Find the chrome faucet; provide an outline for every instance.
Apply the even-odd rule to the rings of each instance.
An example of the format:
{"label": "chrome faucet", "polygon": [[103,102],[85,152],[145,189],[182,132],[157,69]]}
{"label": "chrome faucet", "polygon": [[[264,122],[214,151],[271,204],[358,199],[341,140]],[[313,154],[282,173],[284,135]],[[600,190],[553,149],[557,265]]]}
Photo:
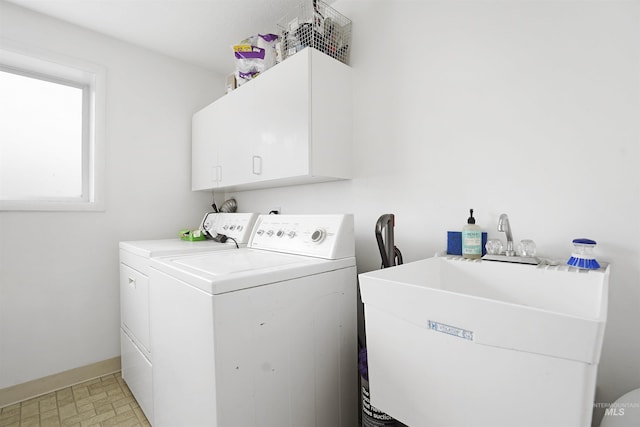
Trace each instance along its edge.
{"label": "chrome faucet", "polygon": [[498,223],[497,230],[501,232],[505,232],[507,240],[507,245],[505,253],[506,256],[515,256],[515,253],[513,240],[512,233],[509,220],[507,214],[503,214],[500,215]]}

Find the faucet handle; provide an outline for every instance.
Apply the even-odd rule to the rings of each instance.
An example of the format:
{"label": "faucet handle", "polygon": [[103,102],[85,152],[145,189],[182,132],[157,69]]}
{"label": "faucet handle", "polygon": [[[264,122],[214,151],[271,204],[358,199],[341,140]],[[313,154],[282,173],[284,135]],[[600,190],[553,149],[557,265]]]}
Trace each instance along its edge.
{"label": "faucet handle", "polygon": [[485,246],[487,254],[494,255],[498,255],[502,253],[503,249],[503,245],[501,240],[499,239],[489,239],[486,244]]}
{"label": "faucet handle", "polygon": [[534,241],[529,239],[525,239],[520,241],[518,245],[518,251],[517,251],[520,256],[527,257],[532,257],[536,255],[536,245]]}

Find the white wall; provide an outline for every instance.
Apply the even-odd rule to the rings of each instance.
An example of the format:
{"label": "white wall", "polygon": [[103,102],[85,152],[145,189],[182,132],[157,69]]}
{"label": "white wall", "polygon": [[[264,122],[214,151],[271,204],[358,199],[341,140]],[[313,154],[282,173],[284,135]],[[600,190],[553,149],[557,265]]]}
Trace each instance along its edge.
{"label": "white wall", "polygon": [[191,66],[11,5],[0,0],[0,36],[37,48],[103,65],[107,68],[106,155],[106,211],[96,213],[0,212],[0,388],[9,386],[120,355],[119,332],[118,241],[125,240],[173,237],[179,229],[197,226],[211,202],[211,194],[190,192],[190,115],[223,93],[223,78],[203,69]]}
{"label": "white wall", "polygon": [[516,241],[527,238],[536,240],[540,254],[568,259],[573,237],[589,237],[598,241],[597,258],[612,263],[608,325],[599,373],[597,402],[610,402],[627,391],[640,386],[640,220],[640,85],[640,3],[623,1],[592,2],[416,1],[337,1],[333,6],[353,20],[352,66],[354,71],[356,172],[352,181],[225,194],[236,198],[243,210],[264,212],[279,206],[284,213],[354,212],[356,221],[358,266],[361,272],[380,267],[374,235],[374,223],[383,212],[396,214],[396,242],[406,262],[430,256],[446,247],[446,230],[460,230],[473,207],[479,224],[493,237],[501,237],[496,229],[499,214],[506,211],[510,217]]}

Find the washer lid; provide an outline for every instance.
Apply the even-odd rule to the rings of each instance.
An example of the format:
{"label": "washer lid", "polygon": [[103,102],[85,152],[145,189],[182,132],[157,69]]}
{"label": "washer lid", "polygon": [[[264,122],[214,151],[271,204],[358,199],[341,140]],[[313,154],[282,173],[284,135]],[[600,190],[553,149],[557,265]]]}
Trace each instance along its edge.
{"label": "washer lid", "polygon": [[211,294],[219,294],[307,276],[355,266],[355,258],[344,258],[337,260],[331,260],[244,248],[234,250],[211,252],[187,256],[178,256],[157,258],[152,260],[151,267],[155,269],[166,273],[188,284]]}

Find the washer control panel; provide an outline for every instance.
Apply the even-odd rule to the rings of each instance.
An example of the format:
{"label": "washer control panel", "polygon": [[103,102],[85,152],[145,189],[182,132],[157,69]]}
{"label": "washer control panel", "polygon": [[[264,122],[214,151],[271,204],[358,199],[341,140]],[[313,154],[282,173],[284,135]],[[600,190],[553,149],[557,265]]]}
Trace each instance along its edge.
{"label": "washer control panel", "polygon": [[330,259],[338,259],[355,255],[353,215],[347,214],[339,214],[337,215],[261,215],[256,222],[248,247],[255,249],[267,250]]}
{"label": "washer control panel", "polygon": [[[220,213],[210,212],[205,215],[199,228],[208,232],[214,237],[218,234],[223,234],[236,240],[238,244],[244,244],[248,243],[254,225],[259,215],[255,213]],[[231,240],[229,243],[233,243]]]}

